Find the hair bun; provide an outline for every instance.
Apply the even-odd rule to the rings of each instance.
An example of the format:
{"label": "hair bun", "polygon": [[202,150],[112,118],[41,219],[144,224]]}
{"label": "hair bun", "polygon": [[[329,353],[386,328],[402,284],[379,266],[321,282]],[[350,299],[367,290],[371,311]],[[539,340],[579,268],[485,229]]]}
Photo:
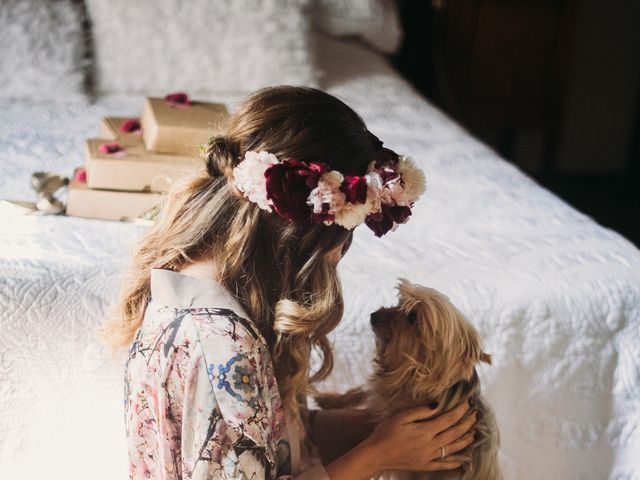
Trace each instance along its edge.
{"label": "hair bun", "polygon": [[207,146],[206,155],[206,167],[209,174],[213,177],[225,176],[231,179],[233,168],[239,163],[239,147],[238,143],[224,136],[215,136],[210,138]]}

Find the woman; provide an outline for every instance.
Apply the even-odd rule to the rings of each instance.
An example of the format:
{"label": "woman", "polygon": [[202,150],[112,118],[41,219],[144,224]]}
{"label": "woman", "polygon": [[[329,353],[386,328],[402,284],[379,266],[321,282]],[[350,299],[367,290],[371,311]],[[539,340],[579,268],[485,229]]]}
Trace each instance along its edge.
{"label": "woman", "polygon": [[[468,415],[466,402],[435,419],[429,406],[409,410],[379,425],[370,425],[365,411],[308,411],[305,396],[316,391],[313,384],[329,376],[334,361],[327,336],[343,317],[343,297],[335,266],[351,245],[352,229],[364,222],[379,237],[407,220],[413,200],[424,190],[424,177],[413,165],[386,148],[368,130],[358,115],[341,101],[319,90],[295,87],[273,87],[256,92],[232,116],[225,136],[212,138],[206,153],[206,170],[171,189],[155,226],[141,240],[128,275],[117,316],[106,328],[113,348],[129,346],[125,387],[125,402],[131,478],[354,479],[365,478],[385,469],[438,470],[459,467],[445,457],[471,444],[474,415]],[[319,370],[309,373],[310,353],[315,347],[323,357]]]}

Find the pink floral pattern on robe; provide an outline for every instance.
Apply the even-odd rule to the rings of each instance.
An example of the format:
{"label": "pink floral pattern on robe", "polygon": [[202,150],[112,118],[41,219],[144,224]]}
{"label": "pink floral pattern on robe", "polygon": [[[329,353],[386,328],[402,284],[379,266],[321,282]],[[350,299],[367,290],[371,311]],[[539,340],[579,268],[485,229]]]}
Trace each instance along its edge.
{"label": "pink floral pattern on robe", "polygon": [[218,282],[190,277],[167,270],[153,269],[151,275],[151,300],[147,305],[143,322],[130,348],[125,370],[125,420],[128,441],[131,479],[195,480],[226,479],[329,480],[315,447],[308,439],[300,417],[287,422],[266,341],[238,304]]}
{"label": "pink floral pattern on robe", "polygon": [[130,444],[130,478],[196,479],[205,478],[294,478],[288,475],[278,477],[277,444],[283,433],[285,419],[268,352],[254,330],[240,317],[228,309],[202,308],[183,310],[159,306],[152,301],[147,308],[145,322],[131,347],[127,364],[126,401],[125,406],[127,431]]}

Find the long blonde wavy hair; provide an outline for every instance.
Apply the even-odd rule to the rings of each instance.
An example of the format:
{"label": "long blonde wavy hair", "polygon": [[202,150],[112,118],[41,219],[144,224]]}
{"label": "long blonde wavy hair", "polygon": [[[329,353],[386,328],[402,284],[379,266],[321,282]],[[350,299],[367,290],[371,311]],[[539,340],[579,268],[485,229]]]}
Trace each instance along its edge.
{"label": "long blonde wavy hair", "polygon": [[[294,412],[302,405],[302,395],[317,393],[313,384],[327,377],[333,368],[332,347],[326,336],[338,325],[343,313],[343,300],[340,281],[334,263],[327,260],[324,255],[342,245],[343,255],[351,244],[352,232],[338,225],[293,223],[261,209],[241,196],[229,181],[233,169],[249,150],[266,150],[281,158],[323,162],[346,175],[363,175],[382,144],[369,132],[361,118],[343,102],[320,90],[301,87],[279,86],[257,91],[244,102],[230,119],[224,135],[211,138],[206,151],[206,168],[176,184],[166,195],[157,221],[138,243],[113,317],[104,325],[103,334],[114,351],[129,346],[142,322],[146,305],[150,298],[150,273],[153,267],[178,271],[196,260],[214,259],[220,281],[237,300],[267,340],[284,406]],[[315,348],[321,356],[321,366],[311,375],[310,358]]]}

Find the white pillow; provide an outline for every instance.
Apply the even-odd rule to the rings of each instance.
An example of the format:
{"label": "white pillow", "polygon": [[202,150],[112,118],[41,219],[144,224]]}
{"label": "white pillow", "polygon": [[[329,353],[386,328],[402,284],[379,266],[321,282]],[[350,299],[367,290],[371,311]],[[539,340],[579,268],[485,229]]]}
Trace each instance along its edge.
{"label": "white pillow", "polygon": [[81,8],[71,0],[0,0],[0,98],[7,99],[16,98],[38,100],[84,100],[84,50],[82,20],[83,16]]}
{"label": "white pillow", "polygon": [[300,85],[317,86],[317,81],[309,50],[308,24],[303,13],[309,0],[86,0],[93,27],[95,63],[95,85],[98,93],[142,93],[150,95],[162,95],[176,91],[183,91],[205,99],[219,93],[248,92],[265,86],[284,83]]}
{"label": "white pillow", "polygon": [[403,31],[396,4],[393,0],[314,0],[311,11],[313,24],[318,29],[330,35],[338,37],[349,36],[358,36],[379,51],[389,54],[397,52],[403,41]]}

